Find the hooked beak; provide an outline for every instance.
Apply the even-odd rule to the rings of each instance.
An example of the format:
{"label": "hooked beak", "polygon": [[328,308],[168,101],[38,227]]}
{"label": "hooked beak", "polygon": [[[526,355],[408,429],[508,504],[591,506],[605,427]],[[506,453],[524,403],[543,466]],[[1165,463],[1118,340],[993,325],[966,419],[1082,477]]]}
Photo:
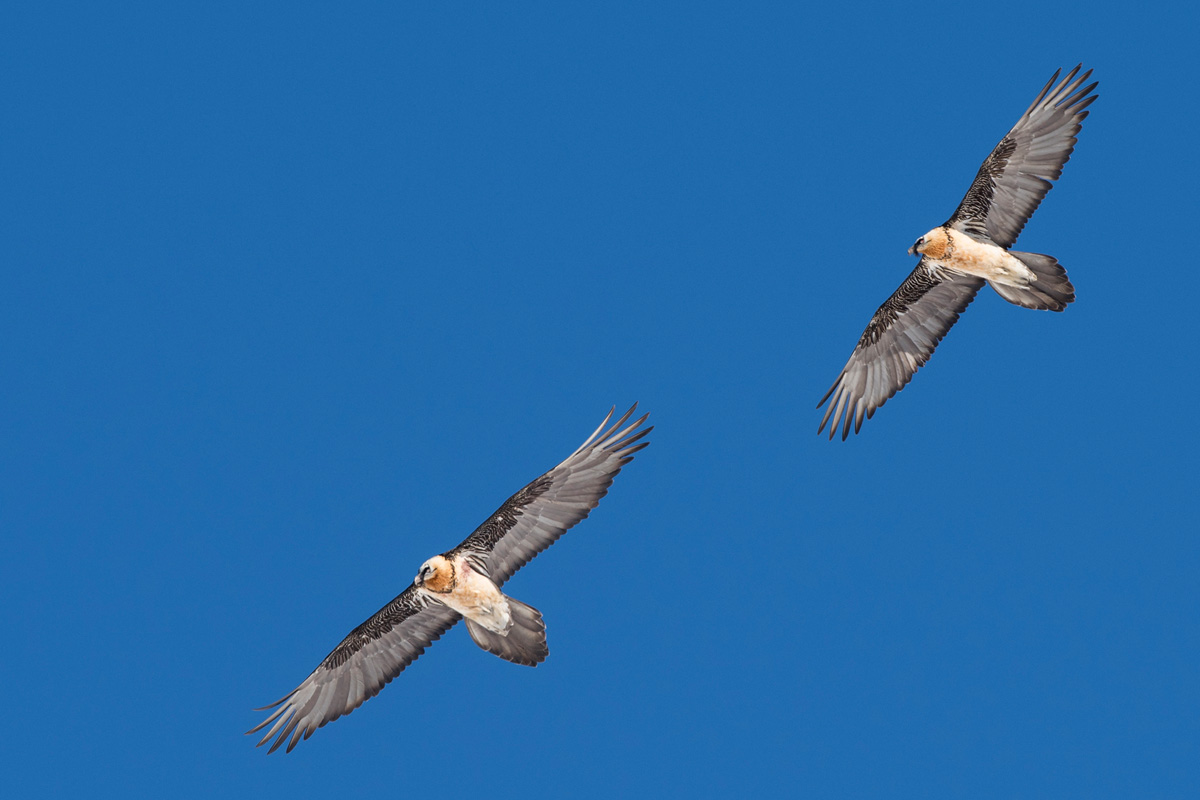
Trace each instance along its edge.
{"label": "hooked beak", "polygon": [[908,254],[911,256],[912,255],[917,255],[915,245],[910,247],[908,250]]}

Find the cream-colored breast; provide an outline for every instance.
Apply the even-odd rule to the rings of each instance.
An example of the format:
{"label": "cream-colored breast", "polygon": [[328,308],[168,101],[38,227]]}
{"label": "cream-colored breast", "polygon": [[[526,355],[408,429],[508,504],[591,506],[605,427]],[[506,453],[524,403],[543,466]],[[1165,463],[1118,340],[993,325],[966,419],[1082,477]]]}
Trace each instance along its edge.
{"label": "cream-colored breast", "polygon": [[938,260],[942,265],[958,271],[980,277],[1003,284],[1021,287],[1027,286],[1037,278],[1025,265],[1002,248],[992,244],[978,241],[967,235],[952,229],[948,231],[950,246],[947,253]]}
{"label": "cream-colored breast", "polygon": [[464,558],[455,559],[457,578],[455,588],[447,595],[438,595],[438,599],[464,616],[474,621],[493,632],[504,633],[512,626],[511,615],[507,600],[497,586],[488,578],[472,569],[469,562]]}

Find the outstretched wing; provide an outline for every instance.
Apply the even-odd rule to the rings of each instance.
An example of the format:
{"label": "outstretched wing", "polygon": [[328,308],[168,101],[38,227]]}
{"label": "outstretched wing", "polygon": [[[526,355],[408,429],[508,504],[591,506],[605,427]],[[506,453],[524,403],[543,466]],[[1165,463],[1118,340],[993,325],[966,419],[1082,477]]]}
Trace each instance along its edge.
{"label": "outstretched wing", "polygon": [[1006,249],[1013,246],[1024,226],[1061,173],[1073,150],[1083,119],[1088,116],[1087,108],[1098,96],[1091,93],[1099,82],[1080,88],[1091,74],[1091,69],[1076,78],[1080,64],[1051,90],[1061,71],[1056,72],[1029,108],[983,163],[972,185],[948,224],[960,231],[992,242]]}
{"label": "outstretched wing", "polygon": [[852,420],[856,434],[860,429],[864,416],[869,419],[878,408],[909,382],[916,371],[925,364],[941,340],[984,283],[983,279],[955,272],[931,268],[923,257],[915,269],[888,300],[879,307],[835,383],[818,404],[817,408],[830,401],[817,433],[832,419],[829,436],[832,440],[840,424],[843,440],[847,439]]}
{"label": "outstretched wing", "polygon": [[282,699],[260,710],[276,709],[267,719],[247,733],[252,734],[269,725],[273,725],[259,742],[259,747],[278,734],[269,751],[274,752],[288,738],[287,752],[291,752],[301,737],[306,739],[318,728],[352,711],[373,696],[423,653],[425,649],[459,620],[460,615],[436,600],[430,599],[411,586],[349,634],[299,686]]}
{"label": "outstretched wing", "polygon": [[644,415],[626,427],[622,428],[637,407],[636,403],[619,420],[606,430],[613,410],[590,437],[564,461],[517,492],[446,557],[462,554],[472,557],[497,585],[501,585],[525,564],[589,514],[605,494],[617,474],[648,442],[638,443],[653,427],[637,430],[649,416]]}

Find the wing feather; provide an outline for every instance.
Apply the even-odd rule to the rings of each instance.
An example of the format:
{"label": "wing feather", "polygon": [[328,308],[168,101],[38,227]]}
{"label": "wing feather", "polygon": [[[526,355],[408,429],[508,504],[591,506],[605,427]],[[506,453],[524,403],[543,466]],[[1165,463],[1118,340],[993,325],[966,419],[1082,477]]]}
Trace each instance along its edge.
{"label": "wing feather", "polygon": [[460,619],[458,613],[420,593],[412,585],[348,635],[299,686],[279,701],[260,710],[276,709],[269,717],[247,733],[252,734],[271,724],[258,746],[275,738],[268,752],[274,752],[287,740],[287,753],[293,749],[301,737],[307,739],[318,728],[354,710],[375,695]]}
{"label": "wing feather", "polygon": [[907,384],[918,369],[925,364],[943,337],[974,298],[984,281],[973,276],[931,268],[924,257],[892,296],[879,307],[835,383],[818,404],[818,409],[829,400],[829,405],[818,429],[819,434],[830,423],[829,438],[833,438],[840,426],[843,440],[847,438],[851,427],[858,433],[864,420],[872,417],[876,409]]}
{"label": "wing feather", "polygon": [[1026,223],[1061,173],[1073,150],[1082,122],[1088,115],[1087,107],[1099,96],[1092,93],[1099,82],[1080,88],[1091,75],[1091,69],[1077,77],[1081,64],[1055,85],[1061,71],[1057,71],[1030,106],[983,163],[962,202],[947,223],[958,230],[992,242],[1007,249],[1013,246]]}
{"label": "wing feather", "polygon": [[503,505],[446,557],[467,554],[481,565],[496,584],[500,586],[525,564],[589,514],[606,494],[616,475],[649,442],[639,441],[654,428],[640,428],[648,414],[622,428],[637,408],[636,402],[623,416],[609,427],[612,410],[594,433],[569,457],[510,497]]}

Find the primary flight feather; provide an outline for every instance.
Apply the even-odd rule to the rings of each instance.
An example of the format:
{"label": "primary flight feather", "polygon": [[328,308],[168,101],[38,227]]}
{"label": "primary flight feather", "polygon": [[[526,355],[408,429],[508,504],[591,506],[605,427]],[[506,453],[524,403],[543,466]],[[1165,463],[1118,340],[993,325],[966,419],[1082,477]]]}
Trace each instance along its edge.
{"label": "primary flight feather", "polygon": [[535,666],[548,656],[543,618],[538,610],[502,593],[499,588],[519,569],[591,512],[606,493],[616,475],[648,442],[639,442],[653,427],[641,428],[648,414],[625,426],[637,404],[609,427],[612,410],[593,434],[568,458],[517,492],[457,547],[424,562],[411,586],[352,631],[295,690],[263,710],[276,709],[251,734],[271,725],[258,746],[275,737],[269,752],[277,750],[286,740],[289,753],[301,738],[307,739],[318,728],[355,709],[379,691],[461,618],[466,618],[469,635],[482,648],[514,663]]}
{"label": "primary flight feather", "polygon": [[1083,86],[1092,70],[1078,76],[1080,65],[1055,85],[1061,71],[1057,71],[1023,115],[982,164],[968,192],[948,222],[919,238],[908,253],[922,256],[915,269],[873,316],[842,372],[816,407],[829,403],[817,433],[829,423],[831,440],[840,426],[844,441],[852,427],[857,434],[864,420],[909,382],[986,282],[1006,301],[1029,308],[1062,311],[1076,296],[1064,268],[1051,256],[1010,250],[1024,226],[1060,174],[1072,152],[1098,82]]}

